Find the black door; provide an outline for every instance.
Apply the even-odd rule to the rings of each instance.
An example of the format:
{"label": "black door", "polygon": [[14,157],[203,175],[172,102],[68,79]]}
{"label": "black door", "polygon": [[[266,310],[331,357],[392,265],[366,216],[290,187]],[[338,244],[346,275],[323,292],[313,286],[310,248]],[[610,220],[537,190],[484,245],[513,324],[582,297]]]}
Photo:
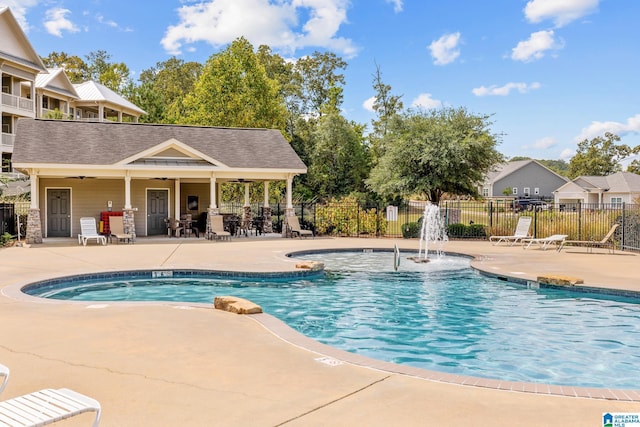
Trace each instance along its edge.
{"label": "black door", "polygon": [[167,227],[165,221],[168,216],[168,190],[147,190],[147,236],[167,234]]}
{"label": "black door", "polygon": [[49,189],[47,192],[47,237],[71,237],[71,232],[70,221],[71,217],[70,206],[70,189]]}

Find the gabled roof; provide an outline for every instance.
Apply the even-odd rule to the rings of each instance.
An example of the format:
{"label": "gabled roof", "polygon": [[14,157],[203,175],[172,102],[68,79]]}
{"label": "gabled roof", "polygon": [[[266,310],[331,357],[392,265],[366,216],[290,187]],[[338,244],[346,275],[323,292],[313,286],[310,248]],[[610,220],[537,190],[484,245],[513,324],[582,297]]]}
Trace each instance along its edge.
{"label": "gabled roof", "polygon": [[265,169],[284,170],[294,173],[306,173],[306,167],[279,130],[266,129],[230,128],[106,122],[93,122],[35,119],[18,119],[12,163],[18,168],[27,168],[42,165],[62,166],[67,165],[93,165],[107,166],[120,169],[128,164],[139,164],[146,160],[160,161],[165,153],[174,153],[164,158],[179,163],[182,157],[186,160],[207,162],[211,168]]}
{"label": "gabled roof", "polygon": [[0,7],[0,35],[2,35],[2,42],[0,45],[0,59],[4,59],[21,65],[36,72],[47,72],[46,68],[41,59],[32,46],[21,27],[8,7]]}
{"label": "gabled roof", "polygon": [[111,104],[131,110],[140,114],[147,114],[146,112],[102,84],[92,81],[88,81],[83,83],[73,85],[79,96],[81,101],[89,101],[110,103]]}
{"label": "gabled roof", "polygon": [[49,74],[40,74],[36,76],[36,89],[43,89],[65,96],[78,99],[79,96],[75,88],[68,78],[63,69],[59,68],[60,69],[48,69]]}
{"label": "gabled roof", "polygon": [[587,191],[592,190],[602,190],[614,193],[635,193],[640,192],[640,175],[629,172],[619,172],[606,176],[580,176],[571,181]]}
{"label": "gabled roof", "polygon": [[504,178],[521,169],[529,165],[534,164],[544,169],[545,169],[564,180],[567,181],[567,178],[560,175],[556,173],[542,164],[535,160],[529,159],[525,160],[522,160],[505,162],[498,165],[491,171],[486,174],[485,182],[490,183],[494,183],[499,180]]}

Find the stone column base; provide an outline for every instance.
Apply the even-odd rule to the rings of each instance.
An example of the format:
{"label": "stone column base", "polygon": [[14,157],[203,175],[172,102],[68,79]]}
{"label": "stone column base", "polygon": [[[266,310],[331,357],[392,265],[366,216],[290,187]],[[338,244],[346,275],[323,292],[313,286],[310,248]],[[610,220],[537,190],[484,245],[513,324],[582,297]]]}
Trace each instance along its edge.
{"label": "stone column base", "polygon": [[27,228],[26,233],[25,240],[27,244],[39,244],[43,243],[42,229],[42,225],[40,215],[40,209],[36,208],[30,208],[28,213],[27,222]]}
{"label": "stone column base", "polygon": [[136,234],[134,216],[134,211],[131,209],[123,209],[123,226],[125,234],[131,234],[132,238],[132,242],[136,240]]}
{"label": "stone column base", "polygon": [[264,206],[263,209],[263,216],[264,220],[263,225],[263,232],[266,233],[272,233],[273,231],[273,224],[272,219],[271,208],[268,206]]}

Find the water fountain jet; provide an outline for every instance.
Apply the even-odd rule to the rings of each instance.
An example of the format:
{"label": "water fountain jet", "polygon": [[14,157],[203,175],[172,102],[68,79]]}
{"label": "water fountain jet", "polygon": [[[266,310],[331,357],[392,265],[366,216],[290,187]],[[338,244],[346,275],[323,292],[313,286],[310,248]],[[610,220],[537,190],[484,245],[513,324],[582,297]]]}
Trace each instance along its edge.
{"label": "water fountain jet", "polygon": [[438,245],[435,252],[438,256],[442,253],[440,247],[442,243],[448,240],[445,224],[440,214],[440,208],[436,205],[427,202],[423,216],[420,236],[420,243],[418,255],[413,257],[408,258],[417,263],[425,263],[430,261],[429,256],[429,246],[431,242]]}

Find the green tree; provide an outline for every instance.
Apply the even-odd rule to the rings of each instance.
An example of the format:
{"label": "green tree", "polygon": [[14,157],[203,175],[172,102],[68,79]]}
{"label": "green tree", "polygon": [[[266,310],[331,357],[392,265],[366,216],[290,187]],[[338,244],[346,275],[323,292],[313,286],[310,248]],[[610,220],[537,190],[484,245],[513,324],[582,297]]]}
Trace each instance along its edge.
{"label": "green tree", "polygon": [[264,66],[258,59],[251,44],[244,38],[238,38],[224,50],[213,55],[207,62],[200,77],[193,90],[185,99],[185,122],[190,124],[241,127],[275,128],[284,131],[286,112],[283,100],[279,93],[279,86],[277,81],[268,77]]}
{"label": "green tree", "polygon": [[640,174],[640,160],[636,159],[629,164],[627,168],[627,172],[635,173],[636,174]]}
{"label": "green tree", "polygon": [[621,161],[633,154],[640,152],[640,145],[633,148],[625,144],[617,144],[621,139],[619,136],[612,133],[606,132],[604,136],[599,136],[590,140],[586,139],[579,143],[576,154],[570,159],[569,166],[569,175],[572,179],[578,176],[584,175],[595,176],[605,176],[622,170]]}
{"label": "green tree", "polygon": [[64,52],[54,52],[56,51],[50,53],[47,57],[42,57],[43,62],[47,68],[60,68],[64,69],[67,76],[72,83],[80,83],[90,79],[88,65],[79,57],[74,55],[70,55]]}
{"label": "green tree", "polygon": [[134,88],[131,99],[136,101],[135,103],[146,111],[148,115],[142,119],[147,122],[158,123],[178,123],[184,114],[183,107],[183,102],[185,98],[194,88],[202,72],[202,64],[195,62],[187,62],[173,57],[166,61],[157,63],[155,67],[142,71],[139,78],[140,84]]}
{"label": "green tree", "polygon": [[331,103],[335,107],[339,108],[342,103],[343,97],[343,86],[345,83],[344,75],[338,71],[346,69],[347,63],[341,58],[334,53],[330,52],[321,53],[316,51],[312,55],[298,59],[295,65],[295,71],[299,73],[301,85],[302,98],[300,100],[300,110],[302,114],[317,116],[321,115],[326,105]]}
{"label": "green tree", "polygon": [[369,173],[367,158],[363,143],[362,127],[349,122],[341,115],[334,112],[323,116],[319,120],[317,128],[313,131],[314,149],[310,156],[311,163],[308,169],[308,176],[309,185],[315,193],[328,198],[346,195],[364,190],[364,180]]}
{"label": "green tree", "polygon": [[125,94],[131,85],[130,71],[126,64],[122,63],[116,63],[110,62],[111,55],[103,50],[97,50],[86,55],[88,72],[88,78],[102,84],[119,94]]}
{"label": "green tree", "polygon": [[382,79],[382,74],[379,66],[376,63],[376,72],[373,76],[373,88],[375,92],[375,99],[373,104],[373,108],[378,118],[372,120],[373,130],[369,137],[373,164],[375,165],[384,152],[384,147],[382,143],[386,135],[390,120],[403,110],[402,95],[398,96],[391,93],[391,86],[384,83]]}
{"label": "green tree", "polygon": [[503,161],[503,157],[496,149],[497,137],[488,130],[491,124],[487,115],[472,115],[463,108],[444,108],[439,110],[419,111],[409,111],[390,120],[388,132],[383,141],[387,150],[372,171],[367,183],[372,190],[383,196],[410,195],[421,196],[437,204],[444,193],[478,196],[477,185],[493,165]]}

